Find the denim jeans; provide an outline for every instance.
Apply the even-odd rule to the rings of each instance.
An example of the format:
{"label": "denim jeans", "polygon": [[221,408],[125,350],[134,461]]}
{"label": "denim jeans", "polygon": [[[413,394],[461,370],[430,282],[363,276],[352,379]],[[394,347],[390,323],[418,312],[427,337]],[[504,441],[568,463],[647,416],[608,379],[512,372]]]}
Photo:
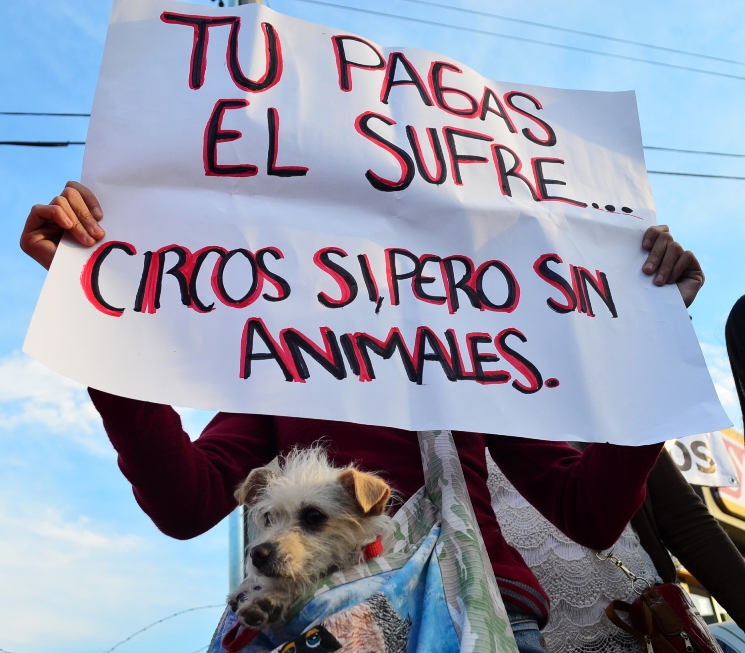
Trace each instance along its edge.
{"label": "denim jeans", "polygon": [[537,622],[534,617],[523,613],[508,610],[508,615],[513,633],[520,653],[549,653],[547,647],[545,640],[540,631]]}

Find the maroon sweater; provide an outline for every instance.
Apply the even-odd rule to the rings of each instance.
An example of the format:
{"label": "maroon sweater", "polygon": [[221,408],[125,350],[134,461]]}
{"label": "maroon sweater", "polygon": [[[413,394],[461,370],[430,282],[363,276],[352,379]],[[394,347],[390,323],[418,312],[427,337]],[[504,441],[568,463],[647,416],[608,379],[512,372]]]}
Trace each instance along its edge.
{"label": "maroon sweater", "polygon": [[[136,500],[162,532],[177,539],[189,539],[209,530],[237,506],[232,492],[251,470],[264,465],[296,445],[304,447],[324,438],[330,442],[329,454],[336,465],[355,463],[362,469],[379,472],[406,500],[424,484],[417,433],[399,429],[320,420],[245,414],[218,413],[193,444],[182,428],[179,416],[171,407],[118,397],[92,389],[89,394],[102,417],[106,431],[119,456],[119,468],[132,485]],[[627,447],[606,444],[590,445],[582,454],[566,444],[463,432],[453,432],[469,493],[505,605],[535,616],[541,627],[548,621],[548,597],[518,552],[505,542],[494,514],[486,481],[485,447],[516,489],[559,529],[585,547],[601,550],[612,546],[644,499],[646,478],[656,461],[662,445]]]}

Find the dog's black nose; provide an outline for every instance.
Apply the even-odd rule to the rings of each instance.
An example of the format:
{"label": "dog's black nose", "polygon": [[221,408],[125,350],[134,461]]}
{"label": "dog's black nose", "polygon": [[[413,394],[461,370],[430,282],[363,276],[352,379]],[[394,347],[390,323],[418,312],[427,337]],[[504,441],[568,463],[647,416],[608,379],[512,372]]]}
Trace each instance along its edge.
{"label": "dog's black nose", "polygon": [[266,567],[274,560],[276,552],[276,546],[269,543],[263,543],[252,547],[250,552],[250,556],[254,566],[258,569],[261,569]]}

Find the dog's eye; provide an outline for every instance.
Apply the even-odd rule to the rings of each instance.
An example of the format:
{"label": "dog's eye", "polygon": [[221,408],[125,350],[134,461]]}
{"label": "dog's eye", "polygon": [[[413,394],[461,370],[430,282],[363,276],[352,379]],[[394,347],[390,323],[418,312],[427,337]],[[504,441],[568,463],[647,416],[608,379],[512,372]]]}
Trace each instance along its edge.
{"label": "dog's eye", "polygon": [[302,519],[307,525],[312,526],[318,526],[327,520],[327,516],[318,510],[313,508],[308,508],[303,511],[302,515]]}
{"label": "dog's eye", "polygon": [[269,512],[268,512],[264,514],[264,523],[265,527],[269,527],[271,524],[271,517]]}

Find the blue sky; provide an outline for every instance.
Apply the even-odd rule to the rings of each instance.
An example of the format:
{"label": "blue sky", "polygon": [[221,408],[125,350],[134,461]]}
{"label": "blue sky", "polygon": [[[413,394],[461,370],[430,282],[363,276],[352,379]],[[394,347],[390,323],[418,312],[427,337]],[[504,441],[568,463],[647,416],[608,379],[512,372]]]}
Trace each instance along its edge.
{"label": "blue sky", "polygon": [[[7,237],[0,239],[0,303],[0,476],[0,648],[15,653],[60,652],[101,653],[146,624],[180,610],[223,602],[227,587],[227,528],[224,523],[191,542],[176,542],[160,534],[138,508],[83,388],[59,377],[18,353],[45,273],[19,251],[16,241],[31,204],[50,201],[69,179],[79,179],[83,150],[79,147],[52,149],[0,147],[0,220]],[[558,87],[637,92],[644,143],[651,146],[745,153],[742,113],[745,82],[366,15],[292,0],[270,0],[277,11],[362,34],[382,44],[418,47],[448,54],[494,79]],[[88,112],[92,104],[110,7],[108,0],[5,0],[0,6],[0,111]],[[660,222],[669,224],[678,240],[700,256],[708,281],[690,312],[723,404],[740,427],[723,347],[723,324],[734,301],[745,292],[741,253],[745,244],[745,182],[674,177],[651,176]],[[551,1],[505,2],[453,0],[458,6],[745,62],[745,9],[740,2]],[[602,51],[745,76],[745,65],[726,64],[427,7],[400,0],[375,3],[376,10]],[[211,608],[175,618],[122,645],[117,651],[192,653],[207,644],[220,610]],[[0,116],[0,140],[85,140],[86,119]],[[647,151],[648,169],[745,176],[745,160]],[[196,411],[183,412],[187,430],[196,435],[210,415]],[[373,7],[359,0],[345,0],[348,5]]]}

